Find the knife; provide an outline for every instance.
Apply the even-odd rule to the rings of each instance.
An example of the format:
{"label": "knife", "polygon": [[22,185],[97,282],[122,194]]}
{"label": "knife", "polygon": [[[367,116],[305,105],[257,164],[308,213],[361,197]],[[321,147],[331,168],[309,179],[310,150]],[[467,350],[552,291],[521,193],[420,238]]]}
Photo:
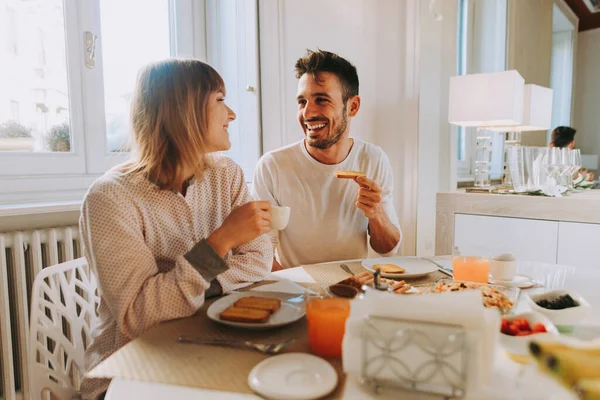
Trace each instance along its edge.
{"label": "knife", "polygon": [[348,273],[352,276],[356,275],[349,269],[349,267],[345,264],[340,264],[340,266],[344,271]]}
{"label": "knife", "polygon": [[419,258],[428,261],[433,264],[436,265],[439,271],[451,277],[453,276],[453,274],[452,270],[449,270],[443,266],[444,265],[439,264],[431,259],[426,257],[421,257]]}

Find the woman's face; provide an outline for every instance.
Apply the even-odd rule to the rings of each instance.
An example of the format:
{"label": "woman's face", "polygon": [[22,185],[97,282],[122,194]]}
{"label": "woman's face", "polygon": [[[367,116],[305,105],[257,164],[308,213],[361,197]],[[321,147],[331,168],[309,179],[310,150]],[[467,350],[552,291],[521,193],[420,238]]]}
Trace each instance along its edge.
{"label": "woman's face", "polygon": [[208,134],[207,141],[208,149],[210,152],[227,150],[232,146],[229,137],[228,128],[231,121],[235,120],[236,115],[225,103],[225,95],[221,92],[216,92],[209,95],[208,118]]}

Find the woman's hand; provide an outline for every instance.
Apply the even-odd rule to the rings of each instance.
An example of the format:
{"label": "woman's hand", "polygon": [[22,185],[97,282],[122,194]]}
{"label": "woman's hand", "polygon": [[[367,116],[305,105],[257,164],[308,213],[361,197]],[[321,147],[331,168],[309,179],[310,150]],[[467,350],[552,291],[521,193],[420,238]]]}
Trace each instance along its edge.
{"label": "woman's hand", "polygon": [[267,201],[252,201],[234,209],[227,217],[221,226],[206,239],[216,252],[222,257],[232,249],[248,242],[270,231],[271,213],[271,204]]}

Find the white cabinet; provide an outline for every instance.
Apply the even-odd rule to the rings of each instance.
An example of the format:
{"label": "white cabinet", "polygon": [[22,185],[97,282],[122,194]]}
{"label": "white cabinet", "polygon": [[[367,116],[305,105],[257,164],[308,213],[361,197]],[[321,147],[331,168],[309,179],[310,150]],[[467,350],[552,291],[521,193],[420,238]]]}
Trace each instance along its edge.
{"label": "white cabinet", "polygon": [[495,256],[504,253],[512,253],[518,260],[523,260],[550,263],[556,263],[557,257],[557,249],[559,222],[551,221],[517,218],[484,216],[480,215],[455,214],[454,235],[454,245],[459,247],[462,254],[469,255]]}
{"label": "white cabinet", "polygon": [[559,228],[558,251],[557,264],[570,265],[585,268],[600,268],[600,224],[573,223],[569,222],[559,222]]}

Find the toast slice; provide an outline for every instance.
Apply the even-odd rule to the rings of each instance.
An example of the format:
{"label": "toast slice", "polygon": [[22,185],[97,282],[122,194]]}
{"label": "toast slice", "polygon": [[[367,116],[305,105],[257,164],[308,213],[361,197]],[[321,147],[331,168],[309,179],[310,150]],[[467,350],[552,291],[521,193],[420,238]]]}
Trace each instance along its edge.
{"label": "toast slice", "polygon": [[382,273],[395,274],[401,274],[406,272],[407,271],[403,268],[394,264],[376,264],[372,266],[375,271],[379,268]]}
{"label": "toast slice", "polygon": [[365,177],[366,175],[365,173],[357,171],[343,170],[339,170],[334,172],[334,174],[337,178],[344,179],[353,179],[357,177]]}
{"label": "toast slice", "polygon": [[247,308],[265,310],[269,311],[271,314],[278,310],[281,306],[281,300],[274,298],[268,298],[262,297],[250,296],[248,297],[243,297],[236,301],[234,304],[235,307]]}
{"label": "toast slice", "polygon": [[230,306],[219,314],[220,319],[234,322],[253,323],[263,323],[267,322],[271,314],[271,312],[267,310],[258,309],[254,308],[241,308],[243,307]]}

